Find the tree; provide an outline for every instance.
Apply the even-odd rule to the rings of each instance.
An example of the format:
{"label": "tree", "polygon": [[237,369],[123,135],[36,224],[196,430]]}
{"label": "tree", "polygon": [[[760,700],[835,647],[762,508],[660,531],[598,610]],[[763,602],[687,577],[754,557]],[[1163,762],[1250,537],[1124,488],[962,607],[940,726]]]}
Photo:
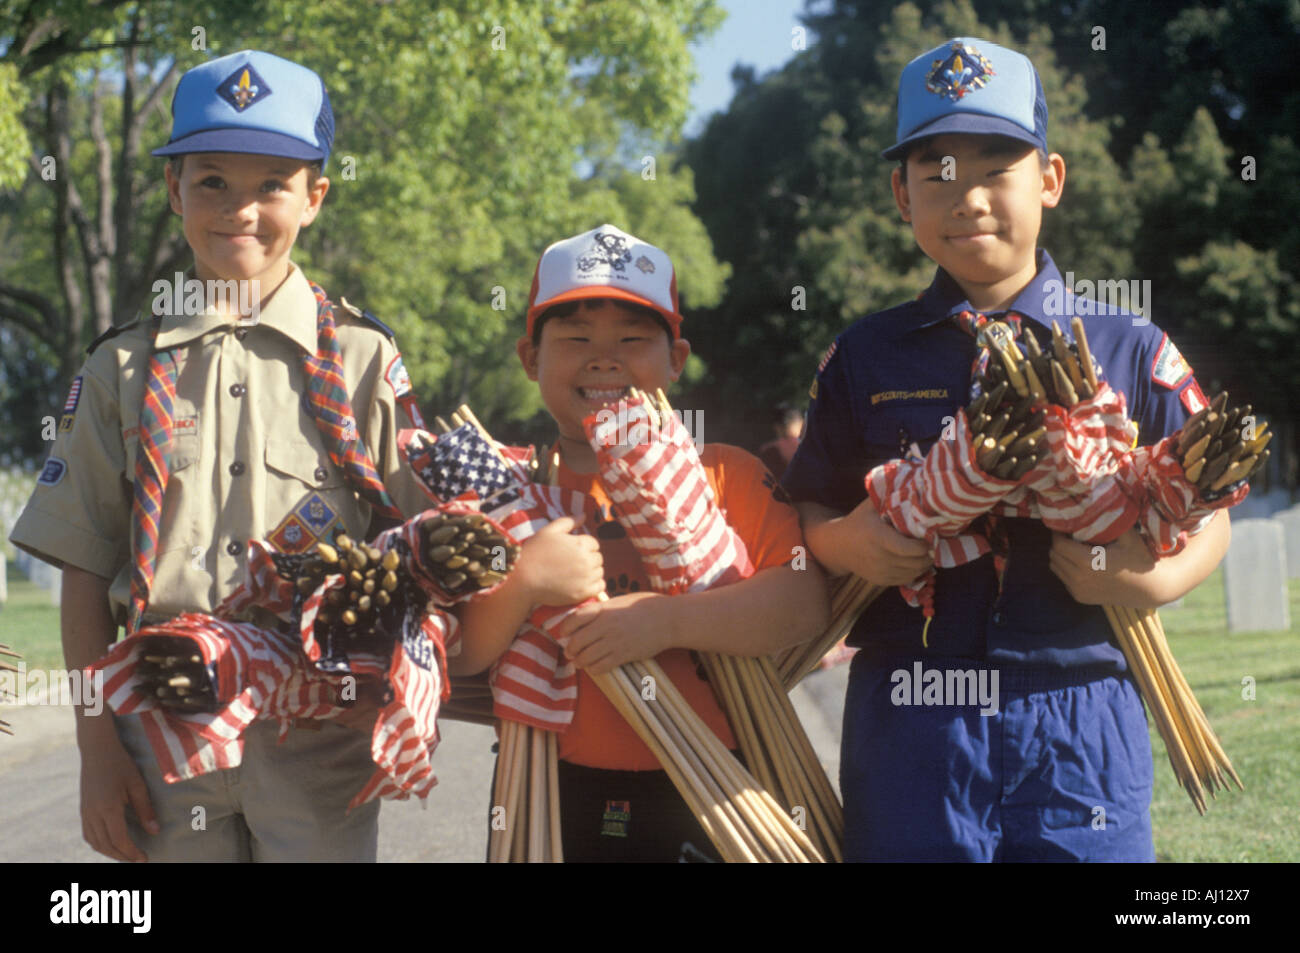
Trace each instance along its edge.
{"label": "tree", "polygon": [[721,19],[713,0],[669,0],[640,10],[618,3],[459,0],[436,7],[414,0],[365,5],[339,0],[260,0],[234,12],[221,3],[118,4],[88,32],[74,27],[95,3],[73,4],[61,55],[30,66],[44,44],[18,36],[0,48],[20,57],[30,101],[23,118],[37,153],[53,155],[60,173],[52,182],[40,178],[37,160],[15,198],[0,208],[0,226],[18,238],[15,256],[0,264],[0,316],[56,352],[64,380],[72,374],[90,332],[129,318],[147,303],[154,276],[168,277],[189,259],[162,193],[161,164],[143,151],[166,140],[170,91],[179,72],[208,57],[253,45],[302,62],[324,76],[337,120],[337,137],[327,170],[333,185],[320,221],[300,237],[295,259],[332,293],[360,302],[394,326],[418,392],[431,411],[469,399],[487,424],[527,418],[536,408],[534,391],[515,367],[514,348],[537,255],[550,242],[609,220],[635,231],[644,223],[669,230],[652,238],[671,250],[676,240],[697,251],[691,264],[701,304],[717,293],[723,275],[688,207],[692,180],[662,164],[653,183],[641,179],[640,147],[666,148],[684,120],[691,65],[688,43]]}

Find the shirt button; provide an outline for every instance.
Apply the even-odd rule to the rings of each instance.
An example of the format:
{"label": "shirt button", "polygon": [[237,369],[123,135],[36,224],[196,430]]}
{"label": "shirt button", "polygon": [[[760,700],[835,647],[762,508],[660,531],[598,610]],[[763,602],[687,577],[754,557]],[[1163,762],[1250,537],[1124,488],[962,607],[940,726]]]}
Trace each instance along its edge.
{"label": "shirt button", "polygon": [[249,329],[241,327],[236,330],[235,333],[236,339],[242,342],[247,335]]}
{"label": "shirt button", "polygon": [[233,540],[227,545],[226,549],[229,555],[237,556],[242,552],[243,547],[240,541]]}
{"label": "shirt button", "polygon": [[314,471],[313,476],[317,482],[324,482],[328,476],[328,470],[323,466],[318,466]]}
{"label": "shirt button", "polygon": [[240,383],[234,383],[229,388],[229,392],[232,397],[238,398],[243,396],[246,392],[246,386]]}
{"label": "shirt button", "polygon": [[229,465],[229,473],[234,476],[241,476],[245,471],[245,464],[240,461],[236,461]]}

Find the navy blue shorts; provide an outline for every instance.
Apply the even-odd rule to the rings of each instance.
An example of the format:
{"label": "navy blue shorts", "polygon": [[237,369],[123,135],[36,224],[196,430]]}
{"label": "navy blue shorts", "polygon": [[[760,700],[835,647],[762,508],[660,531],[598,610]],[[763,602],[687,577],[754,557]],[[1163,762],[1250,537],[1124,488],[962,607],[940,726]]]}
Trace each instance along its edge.
{"label": "navy blue shorts", "polygon": [[[1048,689],[1031,672],[999,673],[996,714],[980,715],[981,704],[970,697],[965,704],[924,704],[924,694],[911,692],[910,681],[933,682],[927,675],[915,680],[914,659],[885,665],[861,654],[853,662],[846,699],[841,762],[841,787],[845,803],[845,861],[1155,861],[1149,812],[1154,772],[1146,718],[1138,691],[1129,677],[1108,676]],[[924,669],[994,669],[981,661],[925,658]],[[950,702],[960,697],[951,689],[942,700]],[[893,674],[906,670],[908,681]]]}

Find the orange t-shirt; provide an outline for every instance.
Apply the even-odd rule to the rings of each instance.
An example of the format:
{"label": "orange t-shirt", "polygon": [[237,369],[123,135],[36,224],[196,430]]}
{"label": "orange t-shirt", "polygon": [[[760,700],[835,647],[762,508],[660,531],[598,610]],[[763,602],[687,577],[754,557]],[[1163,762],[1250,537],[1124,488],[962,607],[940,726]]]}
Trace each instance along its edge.
{"label": "orange t-shirt", "polygon": [[[708,444],[701,453],[701,462],[729,525],[745,543],[755,570],[788,564],[794,554],[793,547],[804,545],[797,515],[785,492],[757,458],[736,446]],[[585,672],[579,671],[576,709],[570,727],[559,735],[559,756],[563,761],[610,770],[652,770],[660,768],[660,763]],[[607,581],[607,594],[612,598],[626,593],[650,590],[638,553],[609,509],[609,499],[595,474],[578,474],[561,465],[558,476],[559,485],[591,496],[601,509],[595,525],[585,527],[599,539]],[[736,748],[736,741],[708,682],[701,675],[688,649],[670,649],[655,658],[684,697],[728,748]]]}

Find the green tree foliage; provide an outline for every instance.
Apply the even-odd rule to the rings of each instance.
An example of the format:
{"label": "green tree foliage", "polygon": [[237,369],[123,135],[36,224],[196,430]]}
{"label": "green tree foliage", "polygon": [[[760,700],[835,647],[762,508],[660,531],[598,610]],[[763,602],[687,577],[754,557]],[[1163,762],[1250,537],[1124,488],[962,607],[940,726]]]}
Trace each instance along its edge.
{"label": "green tree foliage", "polygon": [[[1281,418],[1294,417],[1300,406],[1293,377],[1300,326],[1292,301],[1300,250],[1300,159],[1295,140],[1300,93],[1277,74],[1296,59],[1300,8],[1283,2],[1165,3],[928,0],[891,4],[862,0],[838,0],[804,16],[817,42],[762,80],[738,69],[734,101],[684,151],[698,186],[697,208],[720,256],[738,276],[720,306],[690,316],[691,335],[711,371],[708,390],[698,398],[713,411],[714,428],[753,442],[766,438],[765,420],[748,409],[804,398],[816,359],[838,332],[863,314],[912,298],[934,274],[895,209],[889,186],[890,165],[878,153],[895,140],[897,77],[906,62],[952,35],[978,35],[1025,52],[1039,68],[1050,108],[1049,146],[1067,159],[1067,183],[1062,205],[1045,216],[1040,243],[1080,278],[1152,279],[1154,319],[1180,340],[1206,386],[1217,380]],[[1242,178],[1247,154],[1255,157],[1259,179]],[[806,311],[792,305],[797,287],[806,290]]]}
{"label": "green tree foliage", "polygon": [[[150,279],[187,261],[177,223],[163,205],[161,163],[146,154],[168,135],[167,101],[178,73],[206,58],[251,46],[308,64],[326,79],[338,126],[327,174],[333,183],[322,217],[300,237],[295,259],[332,293],[360,302],[394,327],[426,411],[443,411],[467,399],[486,423],[525,429],[540,405],[513,356],[534,267],[544,245],[607,220],[649,238],[680,257],[684,299],[695,306],[717,303],[726,277],[690,207],[695,194],[690,170],[672,170],[671,146],[685,118],[692,63],[688,44],[721,21],[713,0],[674,0],[648,5],[580,1],[458,0],[434,5],[418,0],[358,4],[349,0],[256,0],[248,5],[65,3],[68,14],[43,34],[70,37],[35,66],[33,56],[46,47],[19,32],[38,28],[13,11],[27,4],[0,0],[0,46],[24,74],[30,101],[24,119],[36,153],[52,151],[50,127],[67,129],[66,182],[80,198],[80,216],[67,212],[68,193],[30,173],[10,205],[0,206],[0,227],[15,235],[26,220],[16,258],[0,262],[0,315],[59,353],[64,377],[75,368],[77,350],[97,327],[126,319],[148,302]],[[643,178],[643,155],[655,156],[655,178]],[[62,252],[48,238],[61,226],[66,233]],[[133,128],[137,138],[126,149],[123,130]],[[79,300],[82,322],[68,321]],[[207,49],[194,49],[200,27]]]}

